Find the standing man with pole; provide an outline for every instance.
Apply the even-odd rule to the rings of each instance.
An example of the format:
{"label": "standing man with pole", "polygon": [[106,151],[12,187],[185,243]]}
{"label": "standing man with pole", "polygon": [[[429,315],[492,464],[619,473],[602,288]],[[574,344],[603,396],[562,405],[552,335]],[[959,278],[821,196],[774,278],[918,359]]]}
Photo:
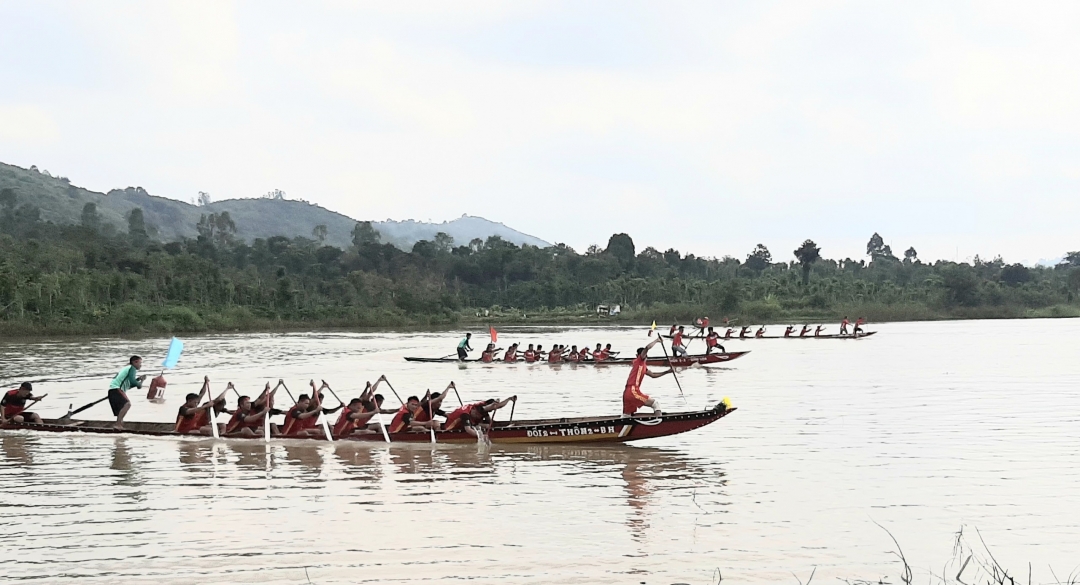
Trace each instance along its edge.
{"label": "standing man with pole", "polygon": [[467,358],[468,352],[473,350],[469,344],[471,337],[471,333],[466,333],[466,336],[459,343],[457,347],[457,353],[459,361],[465,361]]}
{"label": "standing man with pole", "polygon": [[146,375],[136,375],[137,371],[141,369],[142,358],[136,355],[129,358],[129,365],[123,368],[111,382],[108,393],[108,399],[114,415],[118,417],[114,427],[118,430],[123,430],[123,424],[124,418],[130,408],[131,404],[126,392],[132,387],[140,388]]}
{"label": "standing man with pole", "polygon": [[631,367],[631,371],[624,390],[623,399],[623,416],[631,416],[639,409],[644,406],[652,407],[656,416],[662,414],[658,401],[641,392],[641,384],[645,376],[652,378],[658,378],[674,372],[673,367],[658,373],[647,370],[647,356],[650,349],[658,343],[662,343],[662,337],[658,334],[657,337],[643,348],[639,348]]}

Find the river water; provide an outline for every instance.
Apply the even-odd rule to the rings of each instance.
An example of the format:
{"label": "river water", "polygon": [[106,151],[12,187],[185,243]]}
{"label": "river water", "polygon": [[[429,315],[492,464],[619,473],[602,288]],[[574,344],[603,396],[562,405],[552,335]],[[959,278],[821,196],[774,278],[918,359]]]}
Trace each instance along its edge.
{"label": "river water", "polygon": [[[804,582],[816,568],[815,582],[885,578],[900,582],[894,535],[920,583],[942,573],[960,529],[978,544],[979,533],[998,562],[1024,578],[1031,562],[1034,583],[1064,578],[1080,563],[1080,365],[1080,319],[883,324],[875,337],[859,340],[760,340],[728,343],[728,350],[749,349],[752,353],[723,367],[693,368],[680,373],[685,399],[670,376],[645,383],[668,411],[698,409],[730,396],[738,411],[693,433],[621,446],[403,446],[244,442],[0,431],[0,580],[48,583],[417,583],[717,583]],[[150,404],[135,390],[129,420],[171,421],[184,393],[197,390],[204,374],[220,389],[227,380],[253,395],[265,381],[283,377],[296,394],[310,377],[326,379],[344,399],[383,373],[402,395],[441,389],[453,379],[466,400],[518,394],[515,418],[616,413],[628,368],[407,364],[403,355],[441,356],[454,351],[457,333],[322,333],[188,337],[180,366],[168,374],[167,404]],[[0,340],[0,384],[34,379],[36,393],[50,394],[35,410],[50,418],[99,397],[131,352],[160,363],[168,339]],[[499,342],[610,343],[627,353],[647,340],[644,328],[507,328]],[[82,413],[89,419],[109,418],[106,403]]]}

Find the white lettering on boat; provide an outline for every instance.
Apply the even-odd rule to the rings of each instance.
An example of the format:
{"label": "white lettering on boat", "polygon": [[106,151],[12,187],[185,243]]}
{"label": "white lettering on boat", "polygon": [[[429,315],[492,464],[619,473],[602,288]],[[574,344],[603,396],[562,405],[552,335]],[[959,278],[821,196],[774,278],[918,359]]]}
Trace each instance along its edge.
{"label": "white lettering on boat", "polygon": [[561,437],[570,436],[615,434],[615,425],[602,426],[597,427],[582,427],[549,429],[526,429],[527,437]]}

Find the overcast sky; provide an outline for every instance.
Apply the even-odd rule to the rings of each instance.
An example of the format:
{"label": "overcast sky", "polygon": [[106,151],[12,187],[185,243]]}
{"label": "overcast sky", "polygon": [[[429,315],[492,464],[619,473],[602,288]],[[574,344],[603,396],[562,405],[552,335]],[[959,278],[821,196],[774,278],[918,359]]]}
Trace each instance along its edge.
{"label": "overcast sky", "polygon": [[1036,262],[1080,247],[1080,3],[812,2],[377,2],[53,2],[0,0],[0,161],[50,170],[94,190],[140,185],[153,194],[187,200],[206,190],[216,199],[258,196],[275,188],[360,219],[449,220],[465,213],[487,217],[536,236],[580,249],[627,231],[638,246],[743,258],[760,241],[782,261],[807,237],[817,241],[825,257],[863,257],[869,235],[878,230],[897,253],[913,245],[924,260],[1003,256],[1006,261]]}

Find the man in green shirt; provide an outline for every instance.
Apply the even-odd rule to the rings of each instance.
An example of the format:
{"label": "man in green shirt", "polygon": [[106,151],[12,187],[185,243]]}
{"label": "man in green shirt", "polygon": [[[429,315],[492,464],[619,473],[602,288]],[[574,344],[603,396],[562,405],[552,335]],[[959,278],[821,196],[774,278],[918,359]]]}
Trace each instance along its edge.
{"label": "man in green shirt", "polygon": [[467,352],[472,350],[469,344],[471,337],[471,333],[466,333],[466,336],[458,343],[457,349],[458,359],[462,361],[466,360],[468,354]]}
{"label": "man in green shirt", "polygon": [[114,415],[118,417],[114,428],[123,431],[123,420],[130,408],[131,404],[126,391],[132,387],[141,388],[145,375],[136,375],[137,371],[141,369],[142,361],[141,356],[132,356],[129,360],[129,365],[123,368],[111,382],[108,393],[108,399]]}

